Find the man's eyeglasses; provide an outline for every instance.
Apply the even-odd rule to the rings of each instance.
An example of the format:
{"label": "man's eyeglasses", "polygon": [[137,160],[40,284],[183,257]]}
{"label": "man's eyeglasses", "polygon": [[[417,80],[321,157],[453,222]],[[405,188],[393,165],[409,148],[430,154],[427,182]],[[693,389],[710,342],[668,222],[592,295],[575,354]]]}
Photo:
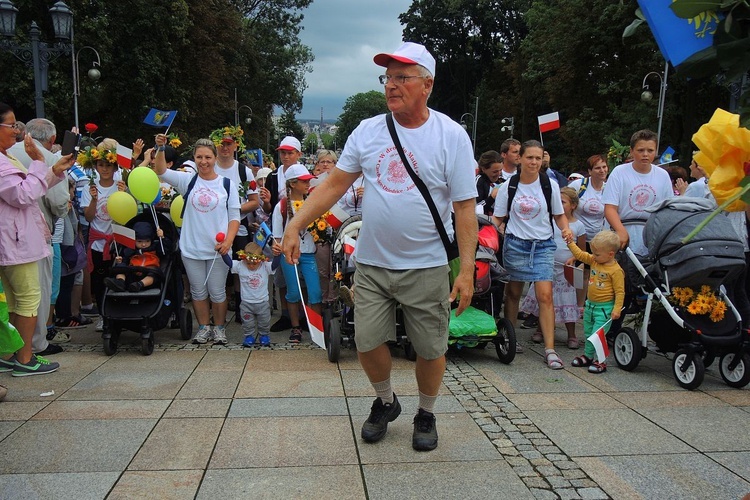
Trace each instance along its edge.
{"label": "man's eyeglasses", "polygon": [[20,128],[18,124],[16,123],[10,124],[0,123],[0,126],[10,128],[16,130],[20,130]]}
{"label": "man's eyeglasses", "polygon": [[409,79],[414,78],[428,78],[427,76],[417,75],[380,75],[378,78],[380,83],[383,85],[387,85],[389,82],[393,81],[397,85],[404,85]]}

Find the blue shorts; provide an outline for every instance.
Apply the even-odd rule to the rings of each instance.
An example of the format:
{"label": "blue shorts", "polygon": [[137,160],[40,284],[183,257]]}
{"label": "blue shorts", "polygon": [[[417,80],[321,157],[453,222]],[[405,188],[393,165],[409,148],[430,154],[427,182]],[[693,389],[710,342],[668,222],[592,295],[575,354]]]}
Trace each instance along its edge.
{"label": "blue shorts", "polygon": [[547,281],[552,282],[554,278],[554,253],[556,249],[556,244],[553,238],[546,240],[524,240],[506,233],[503,245],[503,264],[510,277],[510,281],[523,282],[534,282]]}

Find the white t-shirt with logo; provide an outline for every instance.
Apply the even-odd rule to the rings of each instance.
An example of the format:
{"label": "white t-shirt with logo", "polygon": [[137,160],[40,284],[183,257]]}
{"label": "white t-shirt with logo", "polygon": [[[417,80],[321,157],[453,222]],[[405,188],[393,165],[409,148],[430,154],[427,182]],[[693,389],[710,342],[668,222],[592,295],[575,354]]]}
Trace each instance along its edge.
{"label": "white t-shirt with logo", "polygon": [[[281,198],[274,208],[272,216],[272,225],[273,237],[279,241],[282,240],[285,228],[284,221],[281,211],[282,203]],[[300,233],[300,253],[316,253],[315,243],[312,235],[309,231],[305,230]],[[298,211],[294,208],[294,201],[291,201],[293,214]],[[287,202],[283,202],[285,205]]]}
{"label": "white t-shirt with logo", "polygon": [[629,235],[629,246],[633,252],[639,255],[645,255],[649,252],[642,240],[643,224],[627,224],[626,221],[640,220],[647,221],[650,215],[645,209],[654,204],[674,196],[671,180],[667,171],[655,165],[651,165],[650,173],[643,174],[636,172],[631,163],[616,166],[610,175],[603,196],[603,202],[607,205],[616,205],[618,214]]}
{"label": "white t-shirt with logo", "polygon": [[[229,168],[223,168],[216,161],[214,169],[216,173],[231,180],[237,188],[239,192],[241,181],[239,173],[240,163],[235,159],[234,162]],[[256,181],[250,168],[244,167],[246,171],[246,181],[249,183]],[[247,236],[248,234],[247,228],[241,224],[237,234],[239,236]],[[257,194],[257,185],[255,189],[247,189],[247,195]],[[241,220],[247,218],[247,214],[241,215]],[[240,199],[241,204],[245,203],[247,199]]]}
{"label": "white t-shirt with logo", "polygon": [[[348,173],[363,173],[366,196],[362,198],[363,223],[355,253],[357,262],[392,270],[419,269],[436,267],[447,263],[446,253],[427,204],[404,167],[387,128],[385,114],[361,122],[349,137],[336,167]],[[449,238],[453,239],[451,216],[452,202],[476,199],[475,175],[476,163],[469,138],[461,126],[445,115],[430,109],[427,121],[418,128],[410,129],[401,126],[394,120],[397,133],[411,167],[426,185],[433,199]]]}
{"label": "white t-shirt with logo", "polygon": [[[96,203],[96,211],[94,219],[90,223],[90,228],[108,235],[112,233],[112,219],[108,212],[107,203],[109,196],[118,190],[117,181],[114,181],[113,185],[109,187],[102,187],[97,179],[95,183],[98,191],[98,195]],[[84,189],[81,196],[81,205],[84,209],[91,203],[92,199],[89,189]],[[104,240],[94,240],[91,246],[92,250],[100,252],[104,252]]]}
{"label": "white t-shirt with logo", "polygon": [[[585,191],[579,198],[579,203],[574,213],[577,219],[581,221],[586,229],[586,239],[589,243],[596,234],[609,225],[604,216],[604,203],[602,200],[604,189],[604,184],[601,190],[597,191],[589,181],[588,185]],[[584,179],[577,179],[567,186],[578,192]]]}
{"label": "white t-shirt with logo", "polygon": [[[223,177],[219,175],[215,179],[206,180],[198,176],[195,183],[186,200],[182,228],[180,236],[180,248],[183,255],[191,259],[206,260],[212,260],[215,256],[216,235],[220,232],[226,233],[229,221],[234,220],[240,221],[240,203],[236,184],[230,181],[230,189],[228,194],[223,185]],[[167,170],[160,178],[172,185],[181,193],[185,192],[194,174],[179,171]]]}
{"label": "white t-shirt with logo", "polygon": [[[519,181],[512,203],[511,209],[506,228],[506,232],[520,239],[542,241],[552,238],[554,233],[550,221],[549,212],[539,178],[527,185]],[[509,182],[505,182],[500,186],[497,196],[493,215],[501,218],[507,216],[508,192]],[[553,215],[560,215],[564,213],[558,184],[551,183],[551,209]]]}
{"label": "white t-shirt with logo", "polygon": [[274,274],[271,262],[264,262],[259,266],[257,270],[251,270],[244,262],[234,260],[231,272],[239,276],[241,291],[241,300],[250,304],[267,303],[269,299],[268,290],[268,280],[270,275]]}

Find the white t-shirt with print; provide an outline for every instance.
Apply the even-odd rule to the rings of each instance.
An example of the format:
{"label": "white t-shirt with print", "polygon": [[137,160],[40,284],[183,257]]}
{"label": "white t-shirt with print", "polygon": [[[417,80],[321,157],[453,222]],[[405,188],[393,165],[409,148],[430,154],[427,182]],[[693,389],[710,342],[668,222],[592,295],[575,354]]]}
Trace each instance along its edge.
{"label": "white t-shirt with print", "polygon": [[[214,179],[208,180],[197,177],[194,185],[185,202],[185,209],[180,237],[180,246],[182,254],[191,259],[213,260],[215,256],[216,234],[220,232],[226,233],[229,221],[234,220],[240,221],[240,204],[237,192],[237,185],[230,181],[230,190],[228,194],[224,188],[222,176],[218,176]],[[160,178],[172,185],[181,193],[185,192],[194,174],[179,171],[167,170]]]}
{"label": "white t-shirt with print", "polygon": [[[604,184],[601,190],[597,191],[590,182],[585,191],[579,198],[579,203],[574,213],[577,219],[581,221],[586,229],[586,239],[589,243],[596,234],[609,225],[604,216],[604,205],[602,198],[604,190]],[[578,192],[584,179],[577,179],[567,186]]]}
{"label": "white t-shirt with print", "polygon": [[[541,181],[537,178],[534,182],[527,184],[519,182],[512,202],[511,209],[506,228],[506,232],[520,239],[543,241],[553,237],[553,228],[550,224],[549,212],[541,185]],[[501,218],[507,216],[508,192],[509,182],[505,182],[500,186],[497,196],[493,215]],[[558,184],[551,183],[551,209],[553,215],[560,215],[564,213]]]}
{"label": "white t-shirt with print", "polygon": [[[272,216],[272,225],[273,237],[279,241],[282,239],[285,227],[281,211],[282,204],[281,200],[274,208]],[[300,253],[316,253],[315,245],[312,234],[306,230],[300,233]],[[292,212],[297,213],[292,201]]]}
{"label": "white t-shirt with print", "polygon": [[271,262],[263,262],[256,270],[252,270],[242,261],[234,260],[231,272],[239,276],[240,284],[240,295],[243,302],[254,304],[263,303],[267,304],[269,299],[268,290],[268,280],[270,275],[274,274]]}
{"label": "white t-shirt with print", "polygon": [[[654,204],[674,196],[671,180],[667,171],[653,164],[649,173],[643,174],[636,172],[631,163],[616,166],[610,175],[602,198],[605,205],[615,205],[621,221],[648,220],[650,213],[645,210]],[[643,225],[624,224],[629,236],[629,246],[633,252],[639,255],[646,255],[648,251],[642,239]]]}
{"label": "white t-shirt with print", "polygon": [[[90,228],[105,234],[112,234],[112,219],[108,212],[107,201],[110,195],[118,191],[117,181],[114,181],[113,185],[109,187],[102,187],[97,179],[95,183],[98,191],[98,195],[96,203],[96,211],[94,219],[90,223]],[[84,209],[91,203],[92,199],[89,189],[84,189],[81,196],[81,205]],[[94,240],[91,246],[92,250],[100,252],[104,252],[104,240]]]}
{"label": "white t-shirt with print", "polygon": [[[238,160],[234,160],[234,162],[229,168],[223,168],[216,161],[214,169],[216,173],[231,180],[237,188],[239,194],[241,179],[239,173],[240,164],[239,164]],[[245,167],[246,173],[246,181],[251,182],[255,180],[253,173],[249,168]],[[241,224],[237,234],[239,236],[247,236],[248,234],[247,228]],[[248,195],[257,194],[257,185],[255,190],[248,189],[247,191]],[[246,219],[248,214],[241,214],[241,220]],[[240,199],[241,204],[245,203],[247,199]]]}
{"label": "white t-shirt with print", "polygon": [[[446,253],[427,204],[403,165],[387,128],[385,114],[361,122],[349,137],[336,167],[348,173],[363,173],[366,196],[362,198],[363,224],[359,234],[355,255],[357,262],[392,270],[421,269],[440,266],[447,263]],[[417,128],[409,129],[401,126],[394,120],[397,133],[411,167],[426,185],[433,199],[449,238],[453,239],[451,216],[452,203],[476,198],[475,175],[476,164],[470,140],[461,126],[445,115],[430,109],[427,121]]]}

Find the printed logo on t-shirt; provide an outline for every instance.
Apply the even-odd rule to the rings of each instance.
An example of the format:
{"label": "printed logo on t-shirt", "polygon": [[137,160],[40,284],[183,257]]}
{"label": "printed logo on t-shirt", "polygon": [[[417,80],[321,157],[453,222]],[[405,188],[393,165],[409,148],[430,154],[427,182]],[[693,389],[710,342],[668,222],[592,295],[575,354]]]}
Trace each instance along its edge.
{"label": "printed logo on t-shirt", "polygon": [[201,187],[194,190],[191,197],[191,201],[193,208],[202,213],[207,213],[216,209],[219,202],[218,194],[214,191],[206,187]]}
{"label": "printed logo on t-shirt", "polygon": [[513,209],[520,219],[525,220],[532,220],[540,214],[542,206],[539,199],[533,196],[524,195],[520,195],[514,199],[513,205]]}
{"label": "printed logo on t-shirt", "polygon": [[97,198],[96,213],[95,217],[101,221],[108,222],[112,220],[108,212],[107,202],[108,196],[103,198]]}
{"label": "printed logo on t-shirt", "polygon": [[581,208],[584,213],[591,215],[599,215],[603,214],[604,210],[604,206],[598,198],[586,198],[588,199],[582,200],[582,204]]}
{"label": "printed logo on t-shirt", "polygon": [[652,205],[656,200],[657,195],[655,190],[651,185],[645,184],[641,184],[634,187],[629,194],[628,203],[631,209],[637,212],[643,212],[648,207]]}
{"label": "printed logo on t-shirt", "polygon": [[250,289],[258,289],[261,287],[263,279],[257,274],[253,274],[242,279]]}
{"label": "printed logo on t-shirt", "polygon": [[[405,168],[395,147],[388,147],[385,152],[379,155],[376,165],[376,176],[377,184],[387,192],[396,194],[411,190],[416,186],[414,184]],[[412,162],[411,168],[418,173],[418,169],[412,153],[407,150],[404,155]]]}

